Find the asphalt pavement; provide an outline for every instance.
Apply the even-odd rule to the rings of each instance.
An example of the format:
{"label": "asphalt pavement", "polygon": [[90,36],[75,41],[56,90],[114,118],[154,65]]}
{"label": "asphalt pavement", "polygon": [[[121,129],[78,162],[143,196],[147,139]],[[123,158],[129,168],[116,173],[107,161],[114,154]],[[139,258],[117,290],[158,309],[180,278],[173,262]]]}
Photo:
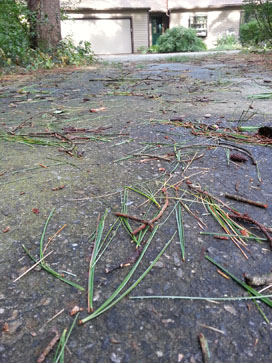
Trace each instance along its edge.
{"label": "asphalt pavement", "polygon": [[215,51],[193,52],[189,52],[167,53],[159,53],[137,54],[128,54],[106,55],[99,55],[98,58],[104,61],[111,62],[139,62],[158,61],[164,59],[176,57],[202,57],[221,54],[227,54],[229,55],[234,54],[238,54],[241,50],[233,50],[229,51]]}

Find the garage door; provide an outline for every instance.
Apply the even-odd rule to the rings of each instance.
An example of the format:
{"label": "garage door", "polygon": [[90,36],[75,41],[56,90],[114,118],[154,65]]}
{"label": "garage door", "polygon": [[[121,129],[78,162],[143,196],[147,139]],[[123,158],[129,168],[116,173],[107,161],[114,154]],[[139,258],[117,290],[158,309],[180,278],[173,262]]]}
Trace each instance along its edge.
{"label": "garage door", "polygon": [[131,28],[131,19],[76,19],[74,20],[66,20],[62,22],[62,37],[71,36],[76,43],[83,41],[88,41],[92,44],[92,48],[95,54],[113,54],[132,53]]}

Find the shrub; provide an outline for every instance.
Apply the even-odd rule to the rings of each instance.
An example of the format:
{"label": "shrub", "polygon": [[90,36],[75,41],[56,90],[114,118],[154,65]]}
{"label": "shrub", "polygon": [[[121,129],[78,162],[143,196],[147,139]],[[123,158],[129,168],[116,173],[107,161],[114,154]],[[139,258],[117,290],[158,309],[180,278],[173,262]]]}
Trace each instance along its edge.
{"label": "shrub", "polygon": [[207,49],[202,39],[198,38],[194,29],[181,27],[176,27],[167,30],[164,34],[159,37],[157,45],[158,47],[158,52],[163,53],[178,52],[201,51]]}
{"label": "shrub", "polygon": [[137,49],[137,52],[142,53],[140,54],[154,53],[158,52],[158,48],[157,45],[151,45],[150,47],[142,46]]}
{"label": "shrub", "polygon": [[249,22],[241,25],[240,28],[240,41],[243,46],[255,46],[264,41],[264,37],[263,33],[260,29],[258,22],[255,20],[253,20]]}
{"label": "shrub", "polygon": [[217,50],[227,50],[236,49],[240,47],[240,45],[237,40],[234,34],[228,34],[220,36],[217,40],[216,47]]}
{"label": "shrub", "polygon": [[43,52],[39,49],[33,49],[31,46],[31,37],[32,35],[28,20],[33,15],[26,7],[23,1],[6,0],[3,2],[0,1],[0,67],[4,67],[8,71],[15,66],[21,66],[30,69],[45,68],[49,69],[55,66],[72,65],[85,65],[93,62],[94,58],[90,43],[86,42],[82,42],[78,45],[74,45],[71,39],[65,39],[60,42],[56,50],[51,52]]}
{"label": "shrub", "polygon": [[20,3],[17,3],[11,0],[6,0],[0,4],[0,48],[1,50],[0,65],[15,63],[13,64],[19,64],[25,61],[27,57],[27,50],[29,46],[29,41],[27,24],[24,20],[26,19],[27,11],[26,7]]}
{"label": "shrub", "polygon": [[[263,41],[268,42],[272,45],[272,4],[271,0],[242,0],[245,4],[245,18],[250,20],[254,20],[257,22],[250,24],[250,31],[253,30],[252,34],[254,38],[255,45]],[[245,35],[246,40],[250,42],[250,39]],[[254,29],[258,28],[259,32]]]}

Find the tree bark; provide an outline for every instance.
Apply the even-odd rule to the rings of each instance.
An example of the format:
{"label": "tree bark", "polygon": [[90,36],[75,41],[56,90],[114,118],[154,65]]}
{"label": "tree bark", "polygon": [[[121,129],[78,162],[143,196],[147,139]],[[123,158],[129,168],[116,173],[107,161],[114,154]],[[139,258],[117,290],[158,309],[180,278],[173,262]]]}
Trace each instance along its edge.
{"label": "tree bark", "polygon": [[60,20],[60,0],[27,0],[27,4],[28,8],[34,15],[30,17],[31,30],[33,35],[32,40],[32,46],[35,48],[39,47],[41,49],[45,51],[54,49],[57,45],[61,39]]}

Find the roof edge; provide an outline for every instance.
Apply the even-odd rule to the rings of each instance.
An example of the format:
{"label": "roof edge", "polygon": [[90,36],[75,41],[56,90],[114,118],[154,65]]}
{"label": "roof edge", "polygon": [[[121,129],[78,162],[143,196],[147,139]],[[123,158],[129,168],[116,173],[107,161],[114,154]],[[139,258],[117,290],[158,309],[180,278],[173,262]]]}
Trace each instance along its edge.
{"label": "roof edge", "polygon": [[197,10],[210,9],[235,8],[242,8],[243,6],[243,4],[219,4],[217,5],[210,5],[199,7],[201,6],[189,7],[177,7],[169,8],[169,11],[186,10]]}
{"label": "roof edge", "polygon": [[65,7],[62,9],[66,12],[70,12],[87,11],[105,12],[112,11],[125,11],[138,10],[142,11],[144,10],[149,11],[152,9],[149,7],[111,7],[102,9],[100,8],[82,7],[77,7],[72,9],[70,8],[65,9]]}

